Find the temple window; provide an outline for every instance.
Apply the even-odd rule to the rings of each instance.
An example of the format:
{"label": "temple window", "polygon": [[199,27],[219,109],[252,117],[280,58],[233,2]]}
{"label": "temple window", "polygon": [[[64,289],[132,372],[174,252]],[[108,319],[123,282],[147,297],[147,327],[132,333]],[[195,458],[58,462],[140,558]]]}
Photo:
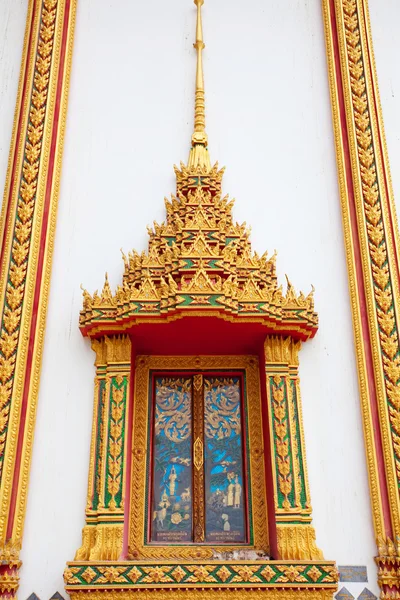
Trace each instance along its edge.
{"label": "temple window", "polygon": [[243,400],[243,373],[228,373],[205,373],[168,375],[152,374],[152,425],[151,490],[150,541],[165,543],[204,543],[217,544],[232,543],[239,544],[248,542],[247,504],[245,476],[246,452],[246,430]]}

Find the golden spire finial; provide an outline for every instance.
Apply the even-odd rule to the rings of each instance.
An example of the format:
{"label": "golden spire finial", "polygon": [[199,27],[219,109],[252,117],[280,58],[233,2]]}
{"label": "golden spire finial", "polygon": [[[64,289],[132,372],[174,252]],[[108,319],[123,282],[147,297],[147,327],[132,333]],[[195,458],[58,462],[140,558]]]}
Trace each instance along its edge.
{"label": "golden spire finial", "polygon": [[192,146],[189,157],[188,167],[202,167],[211,168],[207,147],[208,139],[205,130],[205,105],[204,82],[202,56],[202,52],[205,46],[203,41],[202,22],[201,8],[205,0],[193,0],[197,7],[196,41],[194,45],[197,52],[196,86],[195,91],[195,107],[194,130],[192,137]]}

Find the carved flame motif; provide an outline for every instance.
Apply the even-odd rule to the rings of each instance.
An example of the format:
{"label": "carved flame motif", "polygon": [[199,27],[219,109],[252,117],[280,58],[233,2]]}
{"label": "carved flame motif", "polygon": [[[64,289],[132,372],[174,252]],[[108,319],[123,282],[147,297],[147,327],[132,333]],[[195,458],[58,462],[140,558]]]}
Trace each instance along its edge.
{"label": "carved flame motif", "polygon": [[163,431],[165,435],[169,440],[179,443],[187,439],[191,434],[191,402],[190,379],[180,379],[168,378],[162,381],[162,385],[157,386],[156,395],[156,404],[155,431],[157,435]]}

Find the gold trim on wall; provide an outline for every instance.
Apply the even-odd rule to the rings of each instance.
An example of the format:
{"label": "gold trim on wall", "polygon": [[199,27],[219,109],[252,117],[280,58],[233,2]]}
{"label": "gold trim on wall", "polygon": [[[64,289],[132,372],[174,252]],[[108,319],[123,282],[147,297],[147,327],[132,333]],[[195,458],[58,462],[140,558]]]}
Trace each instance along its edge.
{"label": "gold trim on wall", "polygon": [[29,475],[48,299],[57,209],[73,42],[76,0],[29,0],[26,26],[13,130],[0,224],[0,231],[3,250],[0,272],[0,323],[1,331],[0,362],[0,450],[1,472],[0,495],[0,549],[0,558],[8,565],[7,548],[21,548],[26,505]]}
{"label": "gold trim on wall", "polygon": [[[344,235],[362,414],[374,528],[380,555],[392,547],[391,541],[400,535],[400,348],[399,342],[400,298],[398,262],[398,228],[393,196],[378,88],[367,0],[323,0],[326,47]],[[400,577],[395,587],[400,590]]]}
{"label": "gold trim on wall", "polygon": [[[149,589],[145,590],[132,590],[120,591],[116,590],[94,591],[90,591],[90,600],[132,600],[134,594],[139,592],[141,600],[167,600],[172,597],[175,600],[243,600],[244,596],[247,600],[261,600],[267,594],[269,600],[332,600],[332,590],[313,590],[309,589],[305,590],[268,589],[268,591],[261,589],[252,589],[248,590],[233,588],[235,589],[204,589],[170,590],[168,588],[160,590]],[[69,591],[71,600],[83,600],[87,597],[88,591]]]}

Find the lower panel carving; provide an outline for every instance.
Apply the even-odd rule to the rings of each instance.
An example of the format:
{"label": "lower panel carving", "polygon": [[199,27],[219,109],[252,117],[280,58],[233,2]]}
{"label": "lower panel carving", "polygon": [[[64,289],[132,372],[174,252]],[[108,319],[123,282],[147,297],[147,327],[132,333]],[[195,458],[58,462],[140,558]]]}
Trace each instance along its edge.
{"label": "lower panel carving", "polygon": [[135,590],[151,590],[153,599],[160,593],[160,598],[170,590],[179,595],[184,594],[189,598],[189,591],[207,590],[206,594],[213,594],[216,588],[221,591],[232,593],[237,588],[256,591],[269,589],[269,593],[277,593],[281,588],[285,588],[284,594],[291,593],[291,588],[296,597],[323,598],[331,595],[337,589],[338,573],[334,563],[325,561],[215,561],[205,562],[156,562],[128,561],[93,563],[84,562],[80,563],[76,562],[69,563],[64,573],[66,590],[73,598],[81,593],[90,592],[91,600],[96,597],[93,592],[118,589],[119,597],[126,597]]}
{"label": "lower panel carving", "polygon": [[[258,600],[264,597],[265,590],[259,589],[216,589],[208,590],[202,589],[171,590],[169,589],[151,590],[140,590],[140,598],[143,600],[169,600],[169,598],[176,600],[198,600],[207,598],[207,600],[243,600],[244,595],[249,600]],[[299,589],[290,589],[283,588],[268,590],[268,600],[331,600],[332,596],[332,591],[327,590]],[[139,590],[113,590],[108,591],[104,590],[90,593],[90,600],[130,600]],[[71,600],[84,600],[86,591],[75,591],[70,593]]]}

